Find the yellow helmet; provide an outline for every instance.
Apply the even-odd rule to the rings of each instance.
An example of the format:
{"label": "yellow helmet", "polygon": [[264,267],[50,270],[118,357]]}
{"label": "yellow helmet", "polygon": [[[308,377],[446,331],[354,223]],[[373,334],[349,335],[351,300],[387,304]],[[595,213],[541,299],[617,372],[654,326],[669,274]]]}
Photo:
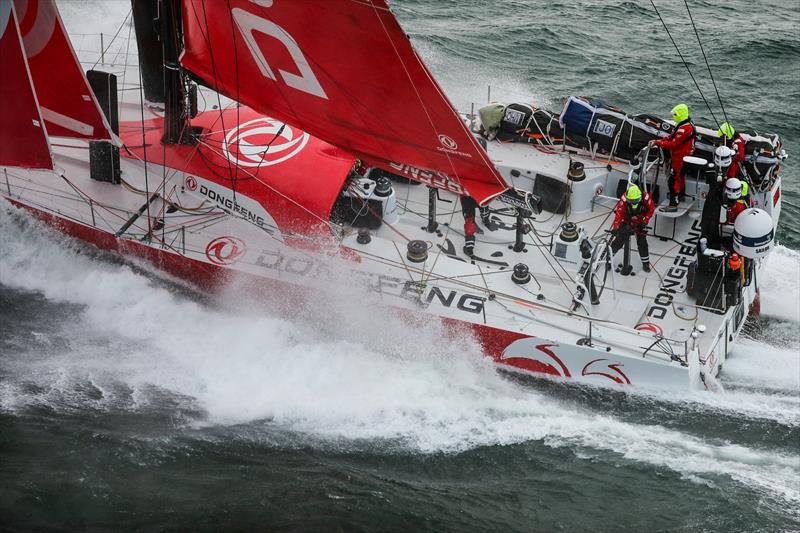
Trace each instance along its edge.
{"label": "yellow helmet", "polygon": [[673,119],[676,124],[684,121],[689,118],[689,110],[687,104],[678,104],[672,109],[672,113]]}
{"label": "yellow helmet", "polygon": [[724,122],[720,127],[717,133],[719,137],[725,136],[728,140],[732,139],[735,133],[734,129],[729,122]]}
{"label": "yellow helmet", "polygon": [[641,200],[642,194],[640,188],[636,185],[630,185],[627,190],[626,194],[626,198],[629,203],[636,204]]}

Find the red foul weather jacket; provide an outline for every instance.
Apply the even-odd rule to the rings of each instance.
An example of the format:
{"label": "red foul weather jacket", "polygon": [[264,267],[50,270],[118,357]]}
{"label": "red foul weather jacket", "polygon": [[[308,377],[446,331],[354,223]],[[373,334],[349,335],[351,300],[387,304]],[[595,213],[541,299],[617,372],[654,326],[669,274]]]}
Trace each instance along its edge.
{"label": "red foul weather jacket", "polygon": [[731,164],[727,172],[727,178],[739,177],[737,175],[738,170],[742,167],[745,157],[745,142],[741,136],[736,136],[733,140],[732,144],[735,151]]}
{"label": "red foul weather jacket", "polygon": [[680,177],[683,164],[683,157],[693,154],[694,148],[694,141],[696,134],[695,126],[688,119],[679,124],[674,132],[665,138],[657,140],[654,144],[666,150],[670,151],[673,169],[676,177]]}
{"label": "red foul weather jacket", "polygon": [[649,193],[643,192],[642,205],[639,213],[631,214],[627,207],[627,199],[624,193],[615,206],[615,218],[612,226],[613,230],[618,230],[621,225],[629,225],[638,230],[642,230],[648,224],[654,213],[655,209],[655,205]]}

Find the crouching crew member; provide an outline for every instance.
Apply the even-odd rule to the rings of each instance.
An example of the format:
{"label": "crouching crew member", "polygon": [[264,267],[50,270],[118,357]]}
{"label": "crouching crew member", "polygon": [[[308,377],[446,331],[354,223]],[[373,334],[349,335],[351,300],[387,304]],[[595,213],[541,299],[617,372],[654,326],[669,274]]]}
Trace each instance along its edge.
{"label": "crouching crew member", "polygon": [[736,219],[740,213],[749,207],[748,203],[742,198],[743,188],[743,182],[736,178],[728,178],[725,183],[723,206],[726,211],[726,219],[724,223],[729,224],[734,224]]}
{"label": "crouching crew member", "polygon": [[633,233],[636,233],[637,245],[644,272],[650,272],[649,249],[647,239],[647,225],[655,212],[655,206],[650,194],[646,192],[643,194],[639,187],[631,184],[619,200],[615,208],[616,215],[612,227],[613,239],[611,244],[612,254],[616,254],[624,245]]}
{"label": "crouching crew member", "polygon": [[651,141],[652,145],[657,146],[670,152],[672,170],[669,180],[669,207],[666,211],[675,211],[684,192],[685,186],[683,171],[684,162],[683,157],[693,154],[696,130],[689,116],[688,106],[684,104],[677,104],[672,111],[673,119],[677,125],[674,132],[665,138]]}

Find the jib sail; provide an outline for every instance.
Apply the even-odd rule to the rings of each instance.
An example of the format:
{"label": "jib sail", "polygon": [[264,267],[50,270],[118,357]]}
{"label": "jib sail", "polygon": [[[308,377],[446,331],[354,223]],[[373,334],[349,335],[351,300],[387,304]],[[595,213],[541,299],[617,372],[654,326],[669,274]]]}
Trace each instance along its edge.
{"label": "jib sail", "polygon": [[0,166],[5,166],[40,169],[52,169],[53,165],[46,130],[40,113],[23,49],[18,25],[12,3],[8,0],[0,0],[0,80],[0,115],[4,123],[0,131]]}
{"label": "jib sail", "polygon": [[69,40],[55,4],[54,0],[13,0],[31,75],[49,134],[55,136],[101,140],[111,140],[112,136],[106,119],[99,107]]}
{"label": "jib sail", "polygon": [[460,194],[469,194],[482,203],[508,187],[418,56],[384,0],[230,0],[226,2],[199,0],[182,0],[185,51],[181,59],[183,66],[216,90],[263,113],[293,125],[385,169]]}

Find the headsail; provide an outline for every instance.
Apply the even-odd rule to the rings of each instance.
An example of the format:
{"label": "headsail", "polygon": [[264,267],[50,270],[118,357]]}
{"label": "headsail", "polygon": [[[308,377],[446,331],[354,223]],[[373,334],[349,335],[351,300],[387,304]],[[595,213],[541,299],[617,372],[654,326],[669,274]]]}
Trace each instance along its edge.
{"label": "headsail", "polygon": [[107,140],[112,139],[109,126],[99,107],[69,40],[54,0],[14,0],[25,51],[43,116],[47,123],[48,131],[51,135],[86,139]]}
{"label": "headsail", "polygon": [[482,202],[502,192],[508,187],[418,56],[384,0],[183,0],[184,44],[183,66],[221,93],[349,151],[388,170],[462,194],[467,193]]}
{"label": "headsail", "polygon": [[0,80],[0,116],[4,122],[0,130],[0,166],[10,166],[28,168],[43,168],[52,169],[53,165],[45,127],[41,117],[22,46],[18,25],[11,0],[0,0]]}

